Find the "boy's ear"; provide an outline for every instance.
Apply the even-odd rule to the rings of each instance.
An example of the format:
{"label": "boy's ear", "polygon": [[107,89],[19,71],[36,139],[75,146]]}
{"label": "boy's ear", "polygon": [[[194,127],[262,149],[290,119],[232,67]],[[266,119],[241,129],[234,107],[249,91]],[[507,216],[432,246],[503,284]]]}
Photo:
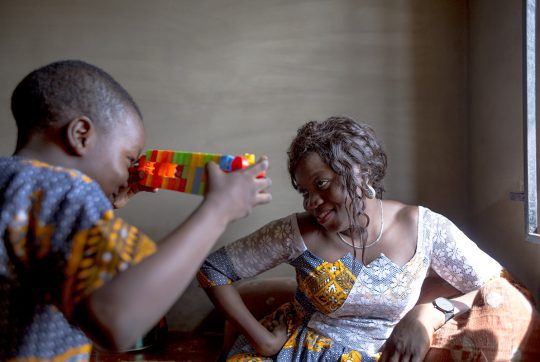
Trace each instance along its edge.
{"label": "boy's ear", "polygon": [[66,136],[67,145],[73,153],[79,156],[82,156],[86,154],[96,131],[92,121],[87,116],[82,116],[72,120],[67,124],[65,129],[66,131],[65,138]]}

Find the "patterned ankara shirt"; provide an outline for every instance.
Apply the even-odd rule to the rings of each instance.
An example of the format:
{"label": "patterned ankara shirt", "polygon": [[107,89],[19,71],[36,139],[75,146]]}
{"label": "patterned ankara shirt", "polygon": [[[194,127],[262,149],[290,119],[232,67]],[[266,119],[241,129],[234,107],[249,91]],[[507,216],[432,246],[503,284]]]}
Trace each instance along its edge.
{"label": "patterned ankara shirt", "polygon": [[155,251],[155,244],[135,228],[114,217],[110,203],[97,183],[78,171],[58,167],[16,156],[0,158],[0,360],[14,362],[67,361],[74,362],[89,360],[91,344],[82,331],[71,323],[72,314],[78,303],[118,273],[125,270]]}
{"label": "patterned ankara shirt", "polygon": [[323,361],[376,360],[378,351],[399,321],[417,302],[423,282],[430,267],[453,286],[464,293],[479,288],[491,278],[499,276],[502,268],[498,263],[480,249],[451,222],[443,216],[423,207],[419,207],[417,247],[414,256],[401,267],[383,254],[365,266],[348,253],[334,262],[325,261],[308,250],[300,233],[295,214],[272,222],[253,233],[212,253],[201,267],[198,277],[201,287],[209,287],[232,283],[240,279],[252,277],[281,263],[286,262],[295,268],[298,285],[295,296],[294,312],[290,312],[291,307],[282,308],[282,314],[293,316],[288,320],[289,339],[277,356],[271,359],[258,356],[243,336],[239,337],[229,356],[230,361],[256,361],[277,360],[300,361]]}

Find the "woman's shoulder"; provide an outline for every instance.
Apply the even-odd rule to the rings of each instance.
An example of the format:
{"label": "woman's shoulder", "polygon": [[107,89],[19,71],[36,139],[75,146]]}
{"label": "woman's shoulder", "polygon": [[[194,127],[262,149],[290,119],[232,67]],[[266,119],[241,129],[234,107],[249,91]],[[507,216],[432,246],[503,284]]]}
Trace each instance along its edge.
{"label": "woman's shoulder", "polygon": [[415,205],[406,204],[399,201],[391,200],[383,200],[384,211],[387,216],[388,214],[388,219],[401,224],[412,224],[416,225],[418,220],[419,213],[421,212],[422,207]]}
{"label": "woman's shoulder", "polygon": [[417,236],[420,207],[417,205],[412,205],[392,200],[386,200],[383,202],[384,212],[385,228],[387,237],[395,238],[401,240],[408,234],[410,237],[411,243],[415,244]]}

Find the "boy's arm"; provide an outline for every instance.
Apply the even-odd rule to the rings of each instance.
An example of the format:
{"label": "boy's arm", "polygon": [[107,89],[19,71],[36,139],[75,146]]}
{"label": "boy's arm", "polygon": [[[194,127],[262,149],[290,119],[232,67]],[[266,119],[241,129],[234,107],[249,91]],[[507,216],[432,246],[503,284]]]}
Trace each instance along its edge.
{"label": "boy's arm", "polygon": [[231,221],[246,216],[254,206],[271,201],[271,195],[265,192],[271,183],[270,179],[256,179],[256,175],[268,167],[267,159],[262,159],[250,168],[227,174],[221,171],[215,163],[208,164],[209,189],[202,203],[187,219],[159,244],[158,251],[135,266],[120,274],[90,295],[83,304],[85,313],[77,313],[78,321],[89,334],[106,347],[116,349],[130,348],[138,337],[150,330],[174,303],[190,283],[203,260],[219,237]]}

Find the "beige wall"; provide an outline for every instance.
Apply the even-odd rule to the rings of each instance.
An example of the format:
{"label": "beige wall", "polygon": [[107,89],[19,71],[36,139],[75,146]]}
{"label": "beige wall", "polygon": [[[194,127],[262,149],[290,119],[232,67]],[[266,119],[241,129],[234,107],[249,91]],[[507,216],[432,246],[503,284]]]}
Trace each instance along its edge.
{"label": "beige wall", "polygon": [[470,64],[469,68],[470,90],[470,156],[471,224],[474,228],[473,234],[478,243],[509,269],[514,276],[529,287],[536,299],[540,302],[540,246],[524,241],[524,218],[523,203],[510,200],[509,193],[513,191],[523,191],[523,187],[522,66],[522,10],[520,1],[490,0],[470,1]]}
{"label": "beige wall", "polygon": [[[8,106],[10,93],[18,81],[33,68],[57,59],[68,58],[84,59],[106,69],[130,91],[142,109],[146,120],[148,147],[227,153],[251,152],[270,156],[274,202],[258,209],[248,218],[233,224],[219,241],[218,246],[254,230],[272,219],[301,209],[300,197],[291,189],[286,171],[285,150],[297,127],[309,119],[321,119],[333,114],[346,114],[372,124],[387,147],[390,161],[386,197],[424,205],[447,215],[467,231],[468,209],[468,134],[466,88],[467,11],[465,0],[411,1],[324,1],[211,0],[201,1],[49,1],[1,0],[0,5],[0,123],[0,153],[9,155],[14,146],[15,130]],[[195,196],[163,191],[156,195],[144,195],[121,211],[121,215],[158,240],[185,218],[201,199]],[[193,284],[168,315],[172,328],[191,329],[212,307],[204,294]],[[271,275],[291,274],[292,268],[281,267]]]}

